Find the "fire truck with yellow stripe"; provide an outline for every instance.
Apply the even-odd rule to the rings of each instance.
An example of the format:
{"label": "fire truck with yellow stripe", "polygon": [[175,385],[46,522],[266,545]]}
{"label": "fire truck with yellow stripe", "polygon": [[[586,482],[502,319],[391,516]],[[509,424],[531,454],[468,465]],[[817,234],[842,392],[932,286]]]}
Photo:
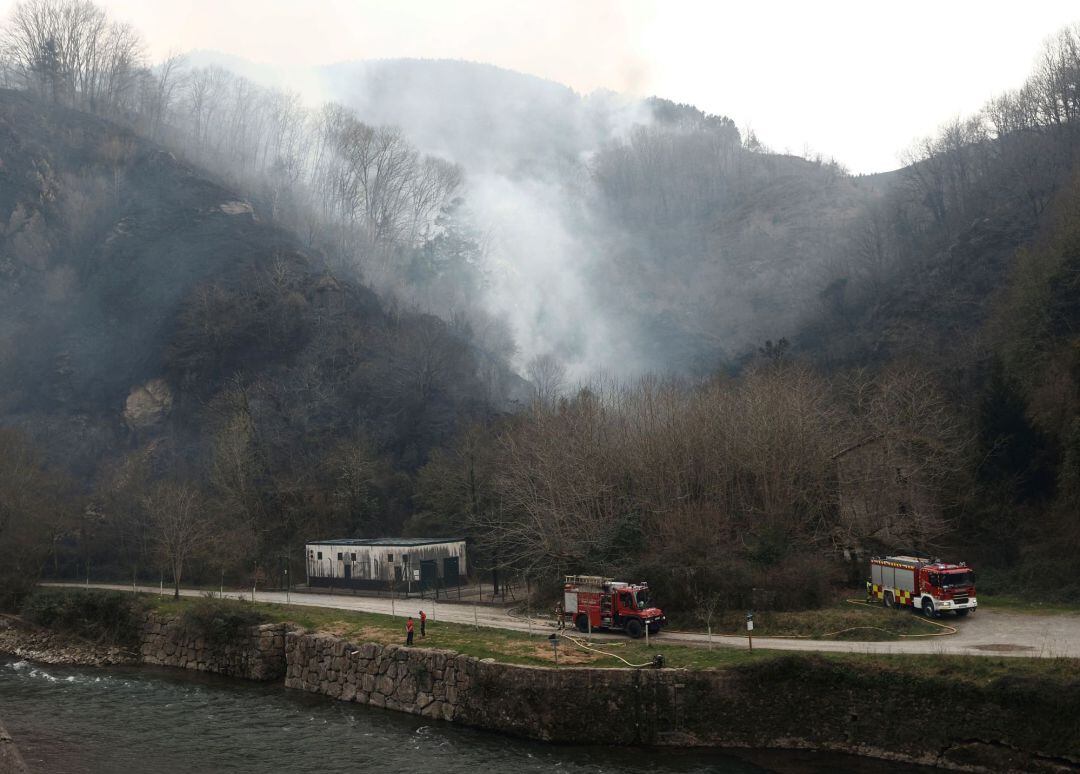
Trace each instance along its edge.
{"label": "fire truck with yellow stripe", "polygon": [[910,556],[873,557],[870,561],[871,576],[866,585],[868,601],[878,601],[888,608],[910,607],[931,618],[936,617],[945,612],[955,612],[957,616],[965,616],[977,608],[974,571],[966,563],[952,564],[933,559]]}

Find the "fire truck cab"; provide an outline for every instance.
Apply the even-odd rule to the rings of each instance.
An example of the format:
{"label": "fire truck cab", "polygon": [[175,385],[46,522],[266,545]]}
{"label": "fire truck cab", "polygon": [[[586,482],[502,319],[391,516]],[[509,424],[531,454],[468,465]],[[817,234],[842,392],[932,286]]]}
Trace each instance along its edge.
{"label": "fire truck cab", "polygon": [[657,634],[666,623],[666,617],[661,609],[650,606],[647,583],[631,584],[597,576],[565,576],[563,614],[567,622],[583,633],[595,629],[620,630],[635,638],[641,637],[647,628],[649,634]]}
{"label": "fire truck cab", "polygon": [[965,563],[953,564],[930,559],[911,556],[874,557],[870,563],[871,577],[867,584],[867,601],[879,601],[887,607],[909,607],[921,611],[928,617],[936,617],[945,612],[954,612],[959,616],[965,616],[977,608],[974,571]]}

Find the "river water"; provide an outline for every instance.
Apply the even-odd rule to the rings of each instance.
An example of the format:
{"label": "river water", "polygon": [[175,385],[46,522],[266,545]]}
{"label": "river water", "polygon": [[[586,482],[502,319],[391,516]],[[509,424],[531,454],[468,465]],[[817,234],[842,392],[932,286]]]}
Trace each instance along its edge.
{"label": "river water", "polygon": [[317,772],[321,774],[363,771],[394,773],[436,772],[440,774],[560,772],[616,774],[635,772],[671,774],[784,772],[790,774],[823,774],[827,772],[883,772],[901,770],[896,765],[845,756],[761,751],[736,755],[710,751],[625,749],[561,746],[525,741],[288,690],[281,687],[174,670],[139,667],[103,669],[36,665],[0,655],[0,717],[14,738],[32,771],[71,774],[119,774],[190,772]]}

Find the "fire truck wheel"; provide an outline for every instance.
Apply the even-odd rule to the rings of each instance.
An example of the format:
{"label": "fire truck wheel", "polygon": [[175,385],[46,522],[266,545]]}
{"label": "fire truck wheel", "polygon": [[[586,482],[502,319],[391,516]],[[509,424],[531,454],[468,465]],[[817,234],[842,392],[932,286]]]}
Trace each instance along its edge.
{"label": "fire truck wheel", "polygon": [[643,634],[643,627],[641,621],[635,618],[626,622],[626,632],[630,637],[635,639],[640,638]]}
{"label": "fire truck wheel", "polygon": [[929,599],[925,599],[923,602],[922,607],[923,614],[928,618],[935,618],[937,615],[933,602]]}
{"label": "fire truck wheel", "polygon": [[588,617],[584,614],[579,614],[575,621],[576,628],[583,633],[587,633],[589,629]]}

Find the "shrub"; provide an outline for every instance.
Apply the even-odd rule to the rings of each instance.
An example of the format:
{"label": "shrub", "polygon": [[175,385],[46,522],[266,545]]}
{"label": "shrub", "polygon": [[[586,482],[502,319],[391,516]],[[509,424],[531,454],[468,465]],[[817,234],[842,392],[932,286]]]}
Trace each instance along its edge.
{"label": "shrub", "polygon": [[81,590],[38,588],[25,600],[21,609],[22,616],[33,623],[55,630],[68,632],[98,642],[107,642],[131,645],[138,641],[138,631],[142,613],[145,608],[142,601],[131,595],[113,591]]}
{"label": "shrub", "polygon": [[206,596],[197,600],[185,608],[180,617],[182,623],[188,628],[203,636],[208,643],[222,645],[234,640],[246,629],[264,623],[269,620],[265,614],[256,609],[251,602],[217,598]]}

